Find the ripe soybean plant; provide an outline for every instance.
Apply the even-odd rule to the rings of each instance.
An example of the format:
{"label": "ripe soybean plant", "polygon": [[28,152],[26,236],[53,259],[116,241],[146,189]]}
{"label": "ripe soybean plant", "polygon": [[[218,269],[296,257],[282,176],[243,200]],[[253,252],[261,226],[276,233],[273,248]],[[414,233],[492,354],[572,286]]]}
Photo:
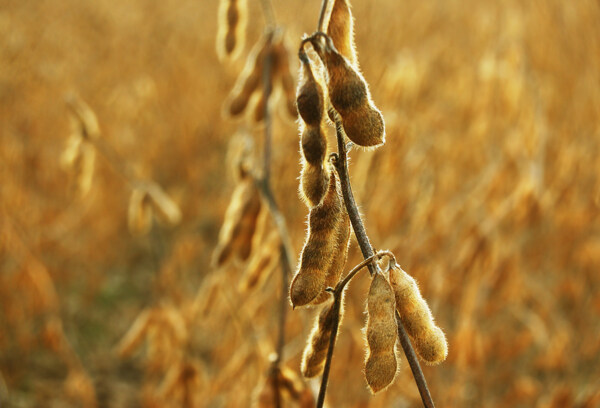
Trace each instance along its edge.
{"label": "ripe soybean plant", "polygon": [[[425,407],[432,407],[433,403],[417,358],[429,364],[437,364],[446,359],[448,349],[444,333],[434,322],[429,307],[421,295],[415,280],[397,266],[394,255],[386,250],[374,253],[353,197],[347,168],[348,146],[356,145],[366,148],[376,148],[385,144],[385,129],[384,118],[372,100],[367,83],[360,71],[353,38],[353,18],[348,0],[323,0],[317,31],[301,41],[299,52],[301,79],[296,98],[300,122],[302,166],[301,177],[301,190],[305,202],[309,209],[308,222],[309,227],[297,270],[290,286],[290,298],[295,308],[326,303],[318,315],[303,355],[301,370],[305,377],[323,375],[316,407],[323,407],[333,352],[338,329],[342,317],[344,289],[363,267],[368,266],[372,280],[367,298],[367,355],[364,369],[367,384],[374,394],[393,384],[398,368],[396,345],[399,340],[409,362]],[[342,279],[342,273],[346,263],[351,225],[365,259]],[[329,152],[325,131],[328,122],[335,126],[338,152]],[[310,45],[318,58],[311,59],[305,50]],[[390,260],[386,267],[377,262],[385,256]]]}

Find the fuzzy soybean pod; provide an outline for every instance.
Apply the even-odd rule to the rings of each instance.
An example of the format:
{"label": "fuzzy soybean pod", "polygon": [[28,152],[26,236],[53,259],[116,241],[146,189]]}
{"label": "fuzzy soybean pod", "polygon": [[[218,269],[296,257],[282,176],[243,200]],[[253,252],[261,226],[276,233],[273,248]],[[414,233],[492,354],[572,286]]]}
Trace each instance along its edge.
{"label": "fuzzy soybean pod", "polygon": [[220,60],[222,61],[228,58],[232,58],[236,57],[244,46],[245,38],[245,31],[247,23],[247,0],[220,0],[219,5],[218,30],[217,35],[217,53]]}
{"label": "fuzzy soybean pod", "polygon": [[333,297],[330,295],[330,301],[323,308],[315,321],[315,324],[308,339],[303,355],[301,365],[301,371],[304,377],[311,378],[321,374],[323,371],[327,354],[330,338],[332,332],[336,321],[340,322],[343,315],[343,294],[340,299],[339,314],[337,313]]}
{"label": "fuzzy soybean pod", "polygon": [[349,0],[334,0],[327,29],[327,33],[331,38],[336,49],[345,57],[349,60],[352,65],[357,66],[357,58],[354,40],[354,35],[353,26],[354,22],[350,7]]}
{"label": "fuzzy soybean pod", "polygon": [[365,376],[371,391],[375,393],[385,388],[392,383],[397,371],[397,361],[395,351],[395,345],[397,338],[397,324],[395,318],[395,304],[394,293],[389,283],[381,273],[376,273],[372,280],[368,296],[367,305],[368,316],[366,333],[368,346],[368,352],[365,369]]}
{"label": "fuzzy soybean pod", "polygon": [[325,43],[321,42],[317,37],[311,42],[324,64],[327,74],[327,83],[330,102],[341,118],[344,131],[348,138],[357,145],[365,147],[372,147],[385,144],[385,126],[383,116],[372,101],[367,83],[358,70],[343,56],[336,49],[330,37],[326,36],[319,36],[325,39]]}
{"label": "fuzzy soybean pod", "polygon": [[301,83],[298,89],[296,98],[298,110],[301,118],[301,150],[302,154],[301,189],[302,197],[309,207],[313,207],[319,204],[327,189],[329,179],[329,175],[324,164],[325,157],[328,147],[323,127],[324,99],[323,89],[315,77],[309,59],[302,50],[299,55],[301,62]]}
{"label": "fuzzy soybean pod", "polygon": [[[325,288],[329,287],[334,288],[339,281],[347,261],[351,229],[349,216],[343,207],[342,219],[337,228],[335,237],[336,243],[336,249],[333,261],[327,271],[325,282]],[[320,304],[328,300],[330,296],[330,293],[324,291],[310,303],[314,305]]]}
{"label": "fuzzy soybean pod", "polygon": [[342,204],[334,173],[332,172],[327,192],[321,203],[310,210],[307,237],[300,258],[300,265],[291,283],[290,290],[290,298],[294,307],[307,305],[324,291],[327,272],[333,261],[336,250],[335,234],[342,217]]}
{"label": "fuzzy soybean pod", "polygon": [[444,332],[435,324],[432,314],[427,303],[422,296],[420,292],[416,281],[399,267],[390,268],[389,277],[395,295],[396,307],[399,313],[401,321],[410,337],[413,341],[416,352],[423,361],[431,365],[438,364],[446,359],[448,351],[448,347]]}
{"label": "fuzzy soybean pod", "polygon": [[300,187],[301,197],[305,202],[309,208],[317,206],[323,198],[327,190],[329,183],[329,171],[324,161],[327,148],[327,142],[323,132],[322,125],[313,127],[301,125],[302,132],[301,141],[301,145],[302,157],[301,162],[302,166],[300,178]]}

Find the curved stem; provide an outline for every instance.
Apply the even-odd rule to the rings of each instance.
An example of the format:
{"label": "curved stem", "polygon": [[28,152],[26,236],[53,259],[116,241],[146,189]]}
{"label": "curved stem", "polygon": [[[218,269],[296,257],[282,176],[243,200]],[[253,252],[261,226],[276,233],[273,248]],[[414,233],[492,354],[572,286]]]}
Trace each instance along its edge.
{"label": "curved stem", "polygon": [[344,288],[350,281],[360,270],[366,266],[370,265],[374,260],[378,260],[385,256],[387,256],[392,260],[393,264],[396,264],[395,256],[392,252],[385,250],[387,251],[380,251],[372,256],[365,259],[351,270],[341,282],[339,282],[335,289],[336,292],[342,291]]}
{"label": "curved stem", "polygon": [[337,284],[335,289],[327,288],[328,291],[333,292],[334,300],[333,308],[334,315],[333,328],[330,335],[328,349],[317,402],[316,408],[322,408],[324,403],[324,399],[328,383],[328,379],[332,361],[333,353],[339,325],[339,316],[343,293],[346,286],[355,275],[366,266],[371,265],[372,262],[386,256],[390,257],[390,258],[394,264],[396,263],[394,255],[389,251],[379,251],[379,252],[361,262],[357,265],[348,273],[344,279]]}
{"label": "curved stem", "polygon": [[[373,249],[370,243],[365,229],[354,199],[349,178],[347,163],[347,153],[343,130],[339,118],[336,118],[336,133],[338,145],[338,156],[332,155],[332,160],[339,175],[344,201],[359,245],[365,259],[373,256]],[[403,349],[412,371],[420,393],[423,405],[428,408],[434,407],[434,405],[423,373],[413,348],[401,322],[398,320],[398,331]],[[378,269],[377,264],[369,263],[368,266],[372,276]]]}
{"label": "curved stem", "polygon": [[[360,248],[364,258],[369,258],[373,256],[374,252],[368,237],[354,198],[350,183],[347,162],[347,153],[342,126],[338,118],[336,118],[336,131],[338,147],[338,155],[332,155],[332,161],[339,175],[345,205],[355,234]],[[369,270],[372,276],[376,271],[376,266],[369,264]]]}

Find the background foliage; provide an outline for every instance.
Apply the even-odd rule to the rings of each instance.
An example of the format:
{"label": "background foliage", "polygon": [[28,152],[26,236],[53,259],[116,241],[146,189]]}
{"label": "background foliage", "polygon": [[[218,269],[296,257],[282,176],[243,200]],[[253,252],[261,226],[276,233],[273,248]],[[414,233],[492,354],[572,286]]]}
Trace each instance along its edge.
{"label": "background foliage", "polygon": [[[234,184],[230,159],[240,123],[221,118],[221,106],[244,63],[221,65],[215,54],[217,2],[184,0],[146,1],[4,0],[0,6],[0,317],[0,403],[5,407],[62,406],[148,407],[157,406],[245,407],[265,371],[276,334],[277,273],[250,293],[238,293],[244,264],[211,271],[210,259]],[[447,362],[424,371],[438,406],[600,407],[597,380],[600,376],[600,218],[600,4],[596,1],[377,1],[353,0],[356,37],[362,70],[387,124],[386,149],[354,153],[350,173],[371,240],[377,249],[392,249],[404,269],[416,277],[450,343]],[[59,159],[70,131],[64,96],[77,92],[96,112],[103,137],[143,177],[157,181],[181,207],[184,219],[175,229],[155,224],[149,235],[137,238],[127,231],[127,210],[130,188],[102,157],[97,157],[92,188],[84,198],[76,194],[73,176],[61,168]],[[405,361],[399,378],[387,392],[370,397],[363,378],[364,341],[362,331],[367,280],[357,279],[350,289],[333,365],[328,396],[331,406],[355,407],[418,406],[419,398]],[[305,208],[297,197],[299,164],[297,126],[282,113],[275,118],[274,189],[287,219],[295,251],[302,247]],[[302,33],[314,30],[320,1],[274,3],[293,54]],[[296,370],[312,317],[310,310],[289,312],[286,353],[289,367]],[[153,311],[156,328],[132,354],[119,356],[119,342],[143,310]],[[164,397],[169,369],[178,364],[185,365],[191,402],[180,396]],[[252,1],[246,53],[261,33],[263,22],[258,4]],[[353,243],[349,266],[361,259]],[[260,129],[248,129],[260,144]]]}

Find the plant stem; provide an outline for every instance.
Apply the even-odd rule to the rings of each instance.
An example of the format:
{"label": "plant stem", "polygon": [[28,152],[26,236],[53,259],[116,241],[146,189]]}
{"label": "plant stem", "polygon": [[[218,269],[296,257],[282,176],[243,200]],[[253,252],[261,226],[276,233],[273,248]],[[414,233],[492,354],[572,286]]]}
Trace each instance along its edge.
{"label": "plant stem", "polygon": [[[331,157],[339,176],[342,189],[342,193],[344,201],[355,235],[364,258],[369,258],[373,256],[374,252],[368,237],[354,198],[349,178],[347,162],[347,154],[342,125],[338,118],[336,120],[336,131],[338,147],[338,155],[333,154]],[[376,266],[372,264],[368,264],[369,270],[372,276],[376,271]]]}
{"label": "plant stem", "polygon": [[334,315],[333,328],[330,335],[326,361],[323,372],[321,384],[317,400],[316,408],[323,408],[326,390],[327,388],[328,380],[335,343],[339,325],[339,315],[341,304],[341,298],[344,290],[336,291],[333,293],[334,298],[332,307]]}
{"label": "plant stem", "polygon": [[427,408],[434,408],[434,404],[427,385],[426,381],[411,343],[407,333],[400,319],[398,311],[396,311],[396,319],[398,326],[398,335],[403,349],[408,361],[419,391],[423,404]]}
{"label": "plant stem", "polygon": [[[370,243],[365,229],[354,199],[349,178],[347,163],[347,154],[345,140],[342,126],[339,119],[336,119],[336,133],[338,145],[338,156],[332,155],[333,162],[339,175],[344,201],[360,248],[365,259],[373,256],[373,249]],[[426,381],[411,343],[401,322],[397,318],[398,322],[398,331],[403,349],[412,371],[420,393],[423,405],[428,408],[434,407],[433,402]],[[377,271],[378,267],[374,263],[369,263],[368,267],[372,275]]]}
{"label": "plant stem", "polygon": [[[270,214],[279,233],[281,241],[280,247],[281,257],[281,290],[279,306],[278,336],[276,347],[276,357],[273,363],[275,368],[278,369],[282,359],[285,342],[285,327],[288,303],[287,304],[288,277],[293,270],[291,245],[285,220],[279,209],[270,184],[272,139],[271,122],[271,116],[269,106],[269,99],[271,95],[272,88],[271,79],[273,63],[271,53],[267,52],[264,60],[263,77],[263,89],[265,101],[264,112],[264,133],[262,178],[256,181],[262,195],[268,206]],[[281,397],[279,391],[279,387],[275,385],[275,407],[281,408]]]}
{"label": "plant stem", "polygon": [[327,0],[322,0],[321,8],[318,22],[317,31],[321,31],[321,32],[325,30],[324,24],[325,22],[325,16],[327,8],[329,1]]}
{"label": "plant stem", "polygon": [[322,408],[324,403],[324,399],[327,387],[329,374],[331,366],[332,358],[339,325],[339,316],[343,293],[346,286],[357,273],[364,267],[369,265],[375,260],[379,259],[384,256],[390,257],[395,264],[395,256],[389,251],[381,251],[364,260],[353,268],[346,276],[344,279],[337,284],[335,290],[327,289],[333,292],[334,300],[333,309],[334,317],[333,328],[330,335],[328,349],[323,373],[316,408]]}
{"label": "plant stem", "polygon": [[343,290],[344,288],[350,281],[355,275],[358,272],[364,267],[369,265],[375,260],[381,259],[383,256],[387,256],[391,259],[394,264],[396,263],[395,258],[392,252],[388,251],[379,251],[379,252],[370,257],[365,259],[351,270],[341,282],[336,286],[335,291],[337,292]]}

